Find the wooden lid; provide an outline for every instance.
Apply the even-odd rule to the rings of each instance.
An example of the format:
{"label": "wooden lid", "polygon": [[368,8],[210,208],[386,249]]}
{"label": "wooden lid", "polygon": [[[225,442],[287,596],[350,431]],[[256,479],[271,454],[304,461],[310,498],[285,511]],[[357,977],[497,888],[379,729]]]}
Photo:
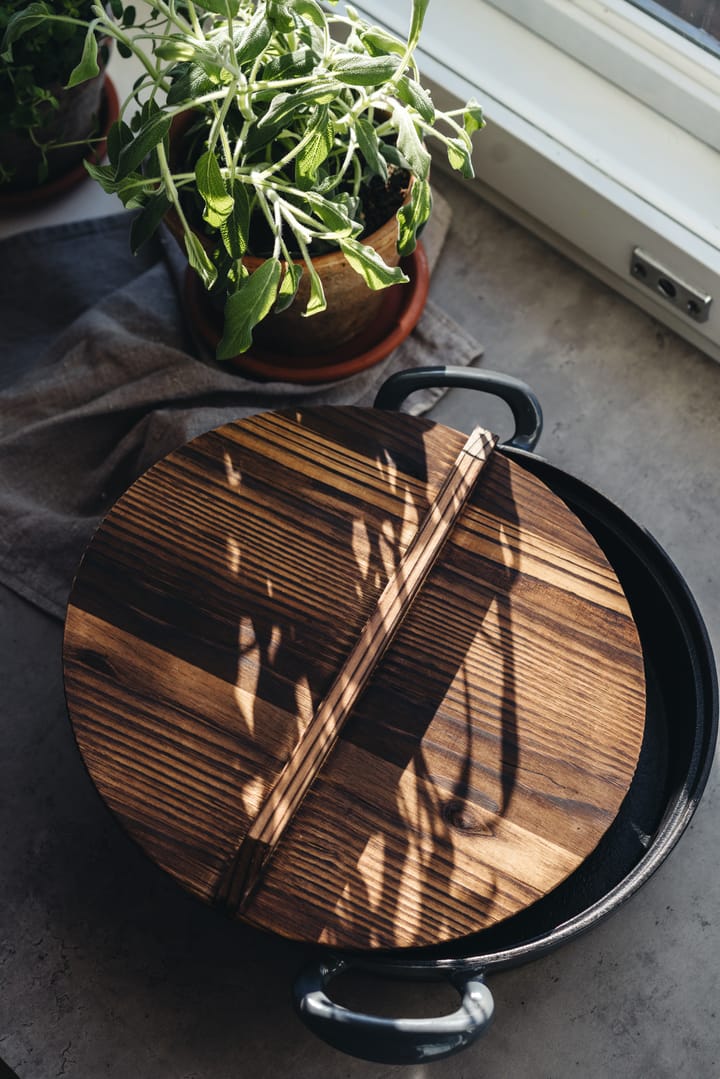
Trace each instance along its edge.
{"label": "wooden lid", "polygon": [[561,883],[592,851],[615,817],[634,775],[644,729],[645,687],[640,642],[619,581],[594,540],[559,497],[500,452],[492,453],[449,538],[259,878],[243,907],[230,887],[244,843],[270,792],[348,658],[465,442],[464,434],[416,417],[357,408],[314,408],[262,414],[203,435],[155,465],[121,498],[101,525],[83,560],[67,609],[64,656],[67,704],[82,756],[102,797],[152,859],[204,902],[225,904],[246,921],[296,939],[353,948],[385,948],[433,944],[486,928],[528,906]]}

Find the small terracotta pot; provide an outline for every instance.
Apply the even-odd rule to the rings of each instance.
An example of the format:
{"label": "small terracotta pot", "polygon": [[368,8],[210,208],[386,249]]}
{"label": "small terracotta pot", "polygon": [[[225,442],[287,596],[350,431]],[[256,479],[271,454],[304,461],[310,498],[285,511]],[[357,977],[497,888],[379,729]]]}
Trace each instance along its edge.
{"label": "small terracotta pot", "polygon": [[[84,161],[99,163],[105,155],[107,133],[119,115],[119,99],[115,86],[103,72],[91,83],[83,84],[72,89],[82,90],[88,87],[85,103],[94,109],[95,134],[100,138],[89,146],[67,148],[72,152],[56,151],[57,156],[51,155],[52,166],[48,180],[39,185],[36,180],[39,157],[36,147],[15,136],[5,135],[0,140],[0,156],[3,160],[20,162],[13,184],[0,186],[0,208],[19,209],[47,201],[78,185],[87,177]],[[94,129],[91,125],[79,137],[83,137]],[[68,134],[65,127],[63,138],[75,137]],[[21,175],[25,182],[19,183]]]}

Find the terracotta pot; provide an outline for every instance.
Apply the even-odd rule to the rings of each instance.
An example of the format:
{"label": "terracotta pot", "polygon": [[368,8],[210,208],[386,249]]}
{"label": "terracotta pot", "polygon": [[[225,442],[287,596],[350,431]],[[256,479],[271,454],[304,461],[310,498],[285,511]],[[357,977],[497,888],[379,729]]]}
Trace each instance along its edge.
{"label": "terracotta pot", "polygon": [[[310,283],[307,271],[303,273],[295,299],[289,308],[279,314],[272,313],[253,330],[253,340],[261,349],[287,356],[305,356],[314,358],[373,330],[387,304],[387,289],[376,291],[369,289],[360,275],[356,273],[339,250],[313,257],[313,264],[322,282],[327,302],[327,310],[311,317],[303,316],[309,297]],[[397,250],[397,222],[394,214],[385,224],[362,241],[376,250],[388,266],[398,266],[401,260]],[[176,164],[180,156],[176,148],[193,120],[189,112],[175,117],[171,129],[170,164]],[[176,212],[171,209],[166,216],[167,225],[184,252],[184,234]],[[247,254],[242,262],[251,273],[260,266],[263,260]],[[198,230],[197,235],[206,250],[212,251],[217,242]],[[295,262],[304,267],[302,259]],[[207,303],[201,304],[207,311]]]}
{"label": "terracotta pot", "polygon": [[[393,286],[372,295],[380,296],[382,302],[374,322],[366,326],[349,339],[299,354],[291,352],[288,348],[271,349],[260,344],[226,362],[243,374],[260,380],[292,382],[305,385],[336,381],[367,369],[382,361],[407,338],[415,327],[426,304],[430,277],[428,261],[423,245],[419,243],[413,253],[401,262],[410,282]],[[184,309],[199,345],[213,356],[222,335],[222,313],[215,308],[196,274],[188,268],[184,290]]]}
{"label": "terracotta pot", "polygon": [[[308,318],[303,315],[309,299],[310,283],[307,271],[303,272],[294,302],[283,312],[269,316],[254,330],[254,340],[263,347],[275,349],[284,348],[296,355],[308,355],[333,348],[354,338],[376,322],[385,303],[384,290],[374,291],[369,289],[362,278],[348,263],[341,251],[337,250],[313,258],[313,265],[321,280],[327,303],[327,310]],[[375,249],[388,266],[399,266],[400,258],[397,249],[397,222],[394,215],[363,242]],[[263,261],[252,256],[247,256],[242,261],[252,273]],[[299,265],[304,266],[301,260],[293,260]]]}
{"label": "terracotta pot", "polygon": [[[12,194],[50,185],[76,170],[95,148],[88,141],[108,129],[103,126],[108,103],[105,91],[106,67],[112,41],[103,37],[98,55],[99,75],[67,90],[60,82],[46,88],[59,103],[56,109],[48,101],[39,106],[45,121],[35,132],[34,140],[24,133],[8,130],[0,134],[0,160],[12,168],[13,178],[0,187],[0,194]],[[47,175],[41,183],[38,178],[43,156],[36,143],[77,143],[73,145],[47,149]]]}
{"label": "terracotta pot", "polygon": [[[99,111],[96,115],[95,141],[80,147],[74,147],[70,166],[61,171],[53,168],[51,178],[39,185],[35,180],[19,188],[17,184],[0,186],[0,208],[19,209],[47,201],[73,188],[89,176],[84,167],[84,160],[97,164],[101,162],[105,154],[108,131],[119,115],[119,100],[116,88],[108,77],[99,75],[100,87]],[[0,139],[0,158],[10,161],[12,152],[3,135]],[[36,176],[38,163],[35,159],[34,168]],[[29,150],[36,150],[35,146],[30,146]]]}

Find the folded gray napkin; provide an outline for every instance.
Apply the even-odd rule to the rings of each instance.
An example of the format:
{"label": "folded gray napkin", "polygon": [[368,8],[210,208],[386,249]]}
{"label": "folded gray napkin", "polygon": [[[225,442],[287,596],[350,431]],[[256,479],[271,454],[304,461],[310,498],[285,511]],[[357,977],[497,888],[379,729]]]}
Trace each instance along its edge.
{"label": "folded gray napkin", "polygon": [[[483,349],[430,301],[411,337],[376,367],[341,381],[311,387],[251,380],[227,368],[198,358],[184,322],[177,285],[179,265],[173,243],[161,240],[135,260],[128,252],[129,219],[127,213],[108,218],[39,230],[13,237],[0,244],[2,359],[0,363],[0,581],[48,613],[63,619],[73,577],[85,547],[106,510],[139,475],[166,454],[206,430],[259,411],[295,405],[326,404],[371,406],[379,386],[396,370],[443,363],[470,364],[480,358]],[[424,241],[432,266],[442,245],[448,220],[445,205],[437,206]],[[427,410],[438,397],[437,391],[414,395],[407,407],[415,413]]]}

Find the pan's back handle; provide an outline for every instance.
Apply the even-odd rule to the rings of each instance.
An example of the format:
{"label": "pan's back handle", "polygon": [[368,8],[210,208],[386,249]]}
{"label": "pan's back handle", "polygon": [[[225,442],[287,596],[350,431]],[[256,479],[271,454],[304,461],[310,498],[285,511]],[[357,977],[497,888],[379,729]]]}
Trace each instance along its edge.
{"label": "pan's back handle", "polygon": [[475,389],[499,397],[509,405],[515,422],[515,434],[503,444],[522,450],[532,451],[540,438],[543,425],[542,410],[534,391],[524,382],[506,374],[457,366],[418,367],[398,372],[387,379],[378,392],[373,407],[390,410],[397,409],[403,400],[410,394],[418,390],[438,387]]}
{"label": "pan's back handle", "polygon": [[460,1005],[456,1012],[431,1018],[384,1018],[353,1011],[331,1000],[328,994],[329,983],[339,974],[352,968],[352,962],[341,958],[311,963],[299,974],[294,986],[295,1007],[304,1024],[321,1039],[338,1050],[360,1058],[391,1065],[431,1062],[451,1055],[467,1047],[486,1030],[492,1020],[494,1009],[493,998],[480,972],[446,975],[462,997]]}

